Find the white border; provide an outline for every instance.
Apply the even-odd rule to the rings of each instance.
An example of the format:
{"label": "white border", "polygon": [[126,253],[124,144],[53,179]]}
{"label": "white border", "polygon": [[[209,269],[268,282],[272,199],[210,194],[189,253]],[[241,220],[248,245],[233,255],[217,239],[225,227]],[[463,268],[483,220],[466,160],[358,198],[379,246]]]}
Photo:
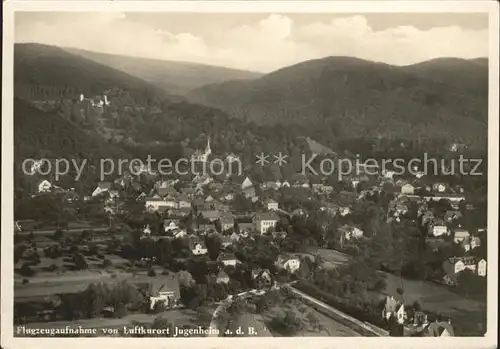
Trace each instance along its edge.
{"label": "white border", "polygon": [[[86,349],[93,345],[127,348],[135,348],[144,346],[184,348],[194,347],[203,348],[276,348],[286,346],[317,348],[395,348],[400,347],[423,348],[496,348],[498,324],[497,313],[498,291],[497,287],[498,243],[498,185],[499,85],[499,4],[494,1],[218,1],[124,1],[6,1],[3,5],[3,40],[2,139],[2,180],[1,295],[1,348],[62,348]],[[235,13],[239,12],[268,13],[319,13],[324,12],[343,13],[393,12],[444,13],[463,13],[480,12],[489,14],[489,109],[488,230],[490,234],[488,244],[488,291],[487,334],[483,337],[415,338],[371,338],[322,337],[264,338],[253,339],[245,338],[196,338],[184,339],[172,338],[161,340],[150,338],[70,338],[13,338],[13,331],[13,193],[13,67],[14,11],[67,11],[157,12],[202,12]]]}

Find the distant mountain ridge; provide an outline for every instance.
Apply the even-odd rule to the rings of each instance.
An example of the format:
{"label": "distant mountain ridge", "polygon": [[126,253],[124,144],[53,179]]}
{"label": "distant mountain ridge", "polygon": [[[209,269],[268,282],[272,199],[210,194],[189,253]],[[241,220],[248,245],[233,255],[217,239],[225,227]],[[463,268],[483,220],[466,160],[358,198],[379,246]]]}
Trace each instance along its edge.
{"label": "distant mountain ridge", "polygon": [[160,100],[165,98],[174,97],[163,90],[141,79],[127,73],[109,67],[70,53],[56,46],[37,44],[14,44],[14,85],[16,97],[27,99],[55,99],[63,97],[77,97],[81,94],[88,96],[102,94],[105,90],[117,87],[127,89],[134,98],[139,99],[156,98]]}
{"label": "distant mountain ridge", "polygon": [[208,85],[192,91],[186,96],[192,101],[221,109],[235,117],[244,118],[263,124],[298,124],[309,130],[331,132],[337,137],[367,136],[371,137],[436,138],[455,138],[472,140],[486,137],[488,109],[488,71],[486,59],[465,60],[457,59],[440,59],[409,66],[395,66],[348,57],[329,57],[307,61],[280,69],[257,79],[244,81],[240,80]]}
{"label": "distant mountain ridge", "polygon": [[218,83],[229,80],[250,79],[260,78],[263,74],[255,72],[189,62],[170,61],[110,54],[101,53],[72,48],[63,48],[69,53],[86,58],[101,64],[123,71],[140,78],[172,94],[178,94],[182,95],[193,89],[207,84]]}

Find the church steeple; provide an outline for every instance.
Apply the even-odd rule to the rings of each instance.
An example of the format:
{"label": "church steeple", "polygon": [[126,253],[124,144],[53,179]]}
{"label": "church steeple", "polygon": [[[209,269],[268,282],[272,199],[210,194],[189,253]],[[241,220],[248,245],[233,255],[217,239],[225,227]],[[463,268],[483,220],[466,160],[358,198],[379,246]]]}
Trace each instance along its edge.
{"label": "church steeple", "polygon": [[211,154],[210,140],[210,136],[207,140],[207,144],[205,152],[205,156],[206,154],[207,156]]}

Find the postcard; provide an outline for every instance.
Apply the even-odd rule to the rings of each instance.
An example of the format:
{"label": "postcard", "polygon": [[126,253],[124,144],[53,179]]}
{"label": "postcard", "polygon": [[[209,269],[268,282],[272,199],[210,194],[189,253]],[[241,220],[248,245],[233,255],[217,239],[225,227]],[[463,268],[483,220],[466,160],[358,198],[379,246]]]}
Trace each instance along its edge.
{"label": "postcard", "polygon": [[498,248],[498,94],[499,30],[498,3],[482,1],[411,1],[8,1],[4,2],[2,124],[2,280],[1,341],[4,348],[124,347],[275,348],[286,346],[318,348],[497,348]]}

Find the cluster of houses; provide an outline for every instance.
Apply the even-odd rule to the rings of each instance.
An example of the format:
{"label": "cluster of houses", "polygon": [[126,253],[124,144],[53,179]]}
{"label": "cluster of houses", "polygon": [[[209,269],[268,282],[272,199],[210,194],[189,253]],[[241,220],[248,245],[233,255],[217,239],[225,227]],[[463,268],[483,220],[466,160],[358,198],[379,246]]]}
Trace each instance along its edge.
{"label": "cluster of houses", "polygon": [[425,312],[417,310],[408,311],[403,302],[397,299],[393,296],[387,296],[384,303],[382,311],[382,318],[387,324],[389,328],[389,334],[392,336],[438,337],[447,337],[454,336],[454,331],[450,319],[445,321],[436,319],[435,321],[431,322],[428,320],[428,316]]}
{"label": "cluster of houses", "polygon": [[[410,210],[411,205],[416,206],[417,216],[415,222],[420,229],[426,231],[426,246],[436,253],[440,248],[449,247],[454,244],[460,247],[464,253],[443,262],[441,277],[441,282],[455,286],[458,274],[466,268],[481,276],[486,276],[486,261],[482,259],[477,259],[469,255],[472,251],[481,246],[481,239],[463,226],[463,209],[471,212],[475,209],[473,205],[467,204],[461,207],[460,202],[465,200],[464,189],[459,187],[452,190],[444,183],[438,182],[425,187],[425,193],[415,194],[417,188],[411,183],[402,183],[400,193],[389,205],[387,214],[389,222],[394,220],[399,222]],[[443,198],[449,205],[447,210],[437,210],[433,206]],[[483,232],[485,228],[478,228],[477,233]]]}

